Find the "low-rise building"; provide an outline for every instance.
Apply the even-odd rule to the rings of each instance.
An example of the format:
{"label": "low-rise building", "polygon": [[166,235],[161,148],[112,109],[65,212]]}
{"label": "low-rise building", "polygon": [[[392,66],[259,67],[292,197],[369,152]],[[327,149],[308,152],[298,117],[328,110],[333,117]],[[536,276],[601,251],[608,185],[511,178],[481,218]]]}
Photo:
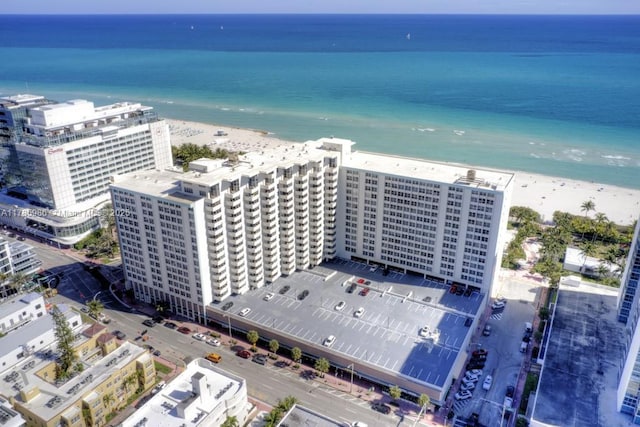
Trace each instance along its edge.
{"label": "low-rise building", "polygon": [[208,427],[220,426],[229,417],[235,416],[241,426],[248,416],[249,404],[247,398],[247,388],[245,379],[225,371],[205,359],[196,359],[187,365],[185,371],[156,393],[153,397],[122,423],[120,427],[150,427],[154,426],[177,427],[189,427],[193,426]]}
{"label": "low-rise building", "polygon": [[31,294],[4,302],[0,307],[4,326],[6,335],[0,339],[0,393],[24,419],[27,426],[51,427],[63,425],[73,427],[104,425],[108,415],[116,409],[127,405],[128,399],[138,391],[149,389],[155,382],[155,367],[152,356],[145,350],[127,341],[118,347],[116,338],[101,324],[83,324],[80,315],[62,304],[58,309],[63,313],[74,336],[73,347],[78,359],[74,366],[74,374],[62,381],[57,374],[57,360],[60,356],[55,335],[55,326],[52,317],[45,312],[44,301],[38,294]]}

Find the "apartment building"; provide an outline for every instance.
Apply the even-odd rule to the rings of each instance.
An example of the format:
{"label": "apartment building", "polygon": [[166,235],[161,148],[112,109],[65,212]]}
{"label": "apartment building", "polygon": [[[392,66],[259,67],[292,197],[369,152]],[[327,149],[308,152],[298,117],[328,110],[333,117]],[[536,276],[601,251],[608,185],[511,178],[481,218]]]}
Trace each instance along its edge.
{"label": "apartment building", "polygon": [[214,301],[221,301],[233,293],[240,294],[274,281],[280,276],[320,264],[323,260],[335,257],[337,248],[336,217],[338,191],[338,153],[303,145],[247,155],[237,162],[204,159],[191,163],[191,172],[152,171],[115,177],[111,192],[114,209],[125,214],[116,217],[127,286],[133,289],[137,298],[148,303],[167,302],[173,311],[181,315],[204,322],[206,318],[206,307]]}
{"label": "apartment building", "polygon": [[[13,329],[2,330],[5,334],[0,340],[2,351],[0,355],[0,394],[12,407],[12,412],[6,411],[7,415],[19,414],[20,418],[13,416],[11,420],[24,420],[21,425],[54,427],[61,426],[79,427],[106,425],[107,416],[114,410],[127,404],[127,399],[136,393],[138,389],[147,390],[154,384],[156,376],[153,359],[146,350],[126,341],[119,346],[116,338],[101,324],[83,324],[78,313],[65,306],[59,306],[75,336],[73,347],[78,357],[77,364],[83,367],[67,380],[56,380],[56,360],[59,356],[57,352],[53,320],[49,314],[42,315],[45,306],[38,295],[29,297],[29,302],[6,302],[0,306],[3,311],[3,325],[15,318],[22,324],[13,323]],[[23,313],[28,311],[27,305],[32,306],[38,315],[31,315],[25,323]],[[0,407],[0,421],[5,412]]]}
{"label": "apartment building", "polygon": [[640,318],[640,307],[638,289],[638,285],[640,281],[640,222],[637,222],[635,231],[621,283],[618,304],[618,320],[626,325],[625,332],[624,353],[619,366],[619,379],[617,397],[617,408],[623,413],[632,415],[633,424],[640,424],[640,328],[638,322]]}
{"label": "apartment building", "polygon": [[235,417],[240,425],[244,425],[252,405],[247,401],[247,387],[245,379],[223,370],[205,359],[195,359],[187,365],[184,371],[156,393],[153,397],[119,425],[123,427],[163,426],[168,427],[195,426],[221,426],[228,417]]}
{"label": "apartment building", "polygon": [[352,151],[353,141],[325,138],[320,140],[243,155],[238,161],[202,160],[192,162],[188,173],[157,171],[133,173],[115,177],[111,189],[114,210],[129,213],[116,217],[127,284],[139,299],[149,303],[166,301],[174,312],[195,320],[206,321],[206,306],[275,281],[278,277],[312,267],[337,256],[364,261],[490,292],[500,262],[513,178],[512,174],[486,170],[477,170],[421,160]]}
{"label": "apartment building", "polygon": [[109,199],[108,187],[111,175],[149,169],[162,169],[172,166],[168,125],[150,108],[137,103],[123,102],[99,107],[87,100],[72,100],[61,103],[55,103],[33,95],[18,95],[0,99],[0,126],[3,130],[2,138],[8,150],[3,167],[3,191],[0,195],[0,222],[17,229],[65,244],[74,243],[100,226],[99,210]]}

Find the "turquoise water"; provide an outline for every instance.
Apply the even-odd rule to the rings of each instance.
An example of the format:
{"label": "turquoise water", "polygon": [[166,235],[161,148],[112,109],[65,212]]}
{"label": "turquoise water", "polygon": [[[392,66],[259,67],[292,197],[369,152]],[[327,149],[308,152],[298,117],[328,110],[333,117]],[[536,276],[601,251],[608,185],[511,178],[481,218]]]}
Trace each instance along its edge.
{"label": "turquoise water", "polygon": [[[501,168],[507,168],[640,188],[640,21],[640,17],[342,16],[228,16],[1,17],[0,25],[0,94],[31,92],[62,100],[81,96],[100,104],[124,99],[150,104],[166,117],[269,130],[282,138],[299,141],[332,135],[355,140],[360,149]],[[39,37],[34,31],[48,28],[48,37]]]}

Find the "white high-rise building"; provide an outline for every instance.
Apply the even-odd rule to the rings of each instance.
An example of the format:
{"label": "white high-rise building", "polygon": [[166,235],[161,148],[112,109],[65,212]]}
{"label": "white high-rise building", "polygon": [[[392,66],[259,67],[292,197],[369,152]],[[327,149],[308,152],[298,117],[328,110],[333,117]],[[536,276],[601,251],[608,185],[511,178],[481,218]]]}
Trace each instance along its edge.
{"label": "white high-rise building", "polygon": [[640,424],[640,329],[639,325],[640,315],[640,308],[638,286],[640,282],[640,222],[637,222],[635,231],[621,284],[618,305],[618,320],[626,324],[624,348],[624,353],[620,366],[617,399],[617,408],[623,413],[630,414],[633,418],[633,424]]}
{"label": "white high-rise building", "polygon": [[244,155],[238,161],[202,160],[190,163],[191,172],[148,171],[114,177],[112,192],[127,286],[133,289],[137,298],[149,303],[167,302],[174,312],[199,321],[206,321],[206,308],[210,303],[275,281],[278,277],[317,265],[336,256],[360,260],[477,288],[489,293],[500,262],[513,178],[512,174],[369,153],[352,152],[353,142],[331,138]]}
{"label": "white high-rise building", "polygon": [[74,243],[100,225],[97,211],[109,198],[110,177],[115,174],[154,169],[163,169],[172,166],[169,130],[167,124],[158,118],[152,108],[136,103],[123,102],[99,107],[87,100],[73,100],[62,103],[54,103],[29,95],[0,98],[0,122],[5,128],[4,136],[10,148],[3,168],[3,181],[5,189],[0,197],[0,206],[3,210],[2,222],[15,228],[62,243]]}

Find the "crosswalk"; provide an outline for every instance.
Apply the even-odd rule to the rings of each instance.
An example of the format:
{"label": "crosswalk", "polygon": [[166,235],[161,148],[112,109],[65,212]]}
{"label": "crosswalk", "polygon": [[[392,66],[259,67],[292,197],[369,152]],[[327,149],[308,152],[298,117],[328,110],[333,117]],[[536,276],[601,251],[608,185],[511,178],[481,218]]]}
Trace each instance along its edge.
{"label": "crosswalk", "polygon": [[491,319],[494,320],[499,320],[503,317],[503,313],[501,312],[499,313],[495,313],[490,316]]}
{"label": "crosswalk", "polygon": [[462,410],[466,407],[469,402],[469,399],[465,400],[459,401],[455,401],[453,405],[453,409],[454,413],[458,414],[462,412]]}

